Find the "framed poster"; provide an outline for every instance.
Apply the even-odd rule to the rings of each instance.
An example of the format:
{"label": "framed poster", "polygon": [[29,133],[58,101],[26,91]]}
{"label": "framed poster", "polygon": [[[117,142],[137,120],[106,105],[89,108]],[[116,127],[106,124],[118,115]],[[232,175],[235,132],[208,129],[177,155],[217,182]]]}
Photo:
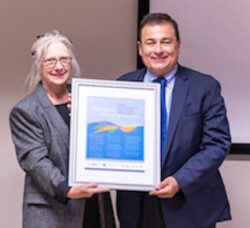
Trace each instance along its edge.
{"label": "framed poster", "polygon": [[100,80],[80,79],[72,79],[72,99],[71,122],[69,177],[69,185],[92,182],[97,183],[99,187],[107,187],[113,189],[134,190],[149,191],[154,189],[155,185],[160,182],[160,85],[157,83],[148,83]]}

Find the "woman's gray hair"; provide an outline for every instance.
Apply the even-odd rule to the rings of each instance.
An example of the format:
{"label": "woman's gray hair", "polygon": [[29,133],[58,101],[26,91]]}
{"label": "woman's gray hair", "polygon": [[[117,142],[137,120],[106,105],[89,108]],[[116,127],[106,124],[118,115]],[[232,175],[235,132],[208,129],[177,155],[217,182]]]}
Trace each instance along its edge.
{"label": "woman's gray hair", "polygon": [[78,63],[74,55],[74,47],[71,41],[64,35],[60,33],[56,30],[52,30],[54,31],[49,32],[37,37],[37,39],[33,44],[31,50],[32,63],[30,71],[25,81],[25,85],[28,90],[34,90],[34,89],[41,80],[41,69],[43,60],[47,50],[51,43],[55,41],[57,41],[61,42],[67,47],[72,58],[71,64],[72,68],[71,77],[80,77],[80,68]]}

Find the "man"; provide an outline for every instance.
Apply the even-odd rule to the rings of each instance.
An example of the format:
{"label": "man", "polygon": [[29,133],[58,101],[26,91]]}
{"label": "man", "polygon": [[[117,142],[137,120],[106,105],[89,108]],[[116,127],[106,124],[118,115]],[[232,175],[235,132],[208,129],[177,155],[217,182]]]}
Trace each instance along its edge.
{"label": "man", "polygon": [[161,183],[151,192],[117,191],[117,207],[121,228],[204,228],[214,228],[217,222],[231,219],[229,204],[225,189],[218,169],[224,160],[230,149],[230,133],[223,99],[221,93],[219,83],[212,77],[181,66],[178,62],[180,47],[180,37],[177,24],[169,15],[156,13],[146,15],[140,23],[138,49],[146,68],[121,76],[118,80],[152,82],[156,79],[165,78],[167,82],[166,89],[167,133],[163,148],[161,171]]}

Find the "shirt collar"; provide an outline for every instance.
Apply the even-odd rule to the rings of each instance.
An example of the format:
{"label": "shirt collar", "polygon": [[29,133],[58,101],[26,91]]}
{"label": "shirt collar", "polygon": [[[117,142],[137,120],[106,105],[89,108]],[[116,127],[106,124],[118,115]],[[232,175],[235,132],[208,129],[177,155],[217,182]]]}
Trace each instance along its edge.
{"label": "shirt collar", "polygon": [[[163,76],[167,81],[168,82],[172,80],[175,76],[176,73],[178,69],[178,65],[176,65],[173,70],[167,73]],[[154,81],[157,77],[157,76],[153,74],[150,70],[147,69],[146,74],[146,76],[149,82],[153,82],[153,79]]]}

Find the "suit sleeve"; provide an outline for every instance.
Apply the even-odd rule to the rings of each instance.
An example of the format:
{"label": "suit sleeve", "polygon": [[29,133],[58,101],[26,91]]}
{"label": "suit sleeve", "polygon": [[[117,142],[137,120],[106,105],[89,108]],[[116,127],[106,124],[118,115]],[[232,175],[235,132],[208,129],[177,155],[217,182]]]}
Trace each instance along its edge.
{"label": "suit sleeve", "polygon": [[12,138],[14,143],[17,157],[19,163],[22,169],[31,177],[34,182],[39,188],[41,190],[47,194],[52,197],[58,197],[58,187],[61,183],[60,191],[65,193],[61,186],[66,180],[65,176],[61,172],[52,161],[49,156],[48,146],[46,144],[42,128],[34,113],[25,111],[24,108],[16,107],[11,111],[10,117],[10,125],[12,134]]}
{"label": "suit sleeve", "polygon": [[213,80],[208,86],[208,91],[206,95],[203,99],[202,106],[202,135],[200,145],[198,149],[184,164],[173,176],[176,178],[185,196],[188,197],[204,186],[206,186],[209,181],[213,182],[211,179],[216,176],[215,174],[227,155],[230,149],[231,144],[231,140],[224,102],[221,93],[220,85],[217,81]]}

